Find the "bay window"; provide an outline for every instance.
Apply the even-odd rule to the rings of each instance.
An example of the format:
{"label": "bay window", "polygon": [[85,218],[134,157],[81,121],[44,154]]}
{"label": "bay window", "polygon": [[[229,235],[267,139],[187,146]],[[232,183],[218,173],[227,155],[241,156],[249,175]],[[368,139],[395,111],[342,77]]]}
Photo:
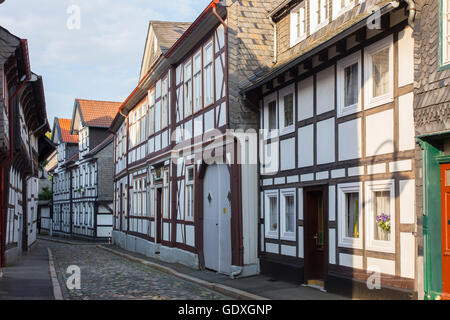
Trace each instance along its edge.
{"label": "bay window", "polygon": [[200,50],[194,57],[194,80],[193,84],[194,98],[194,113],[198,111],[202,108],[202,101],[203,103],[202,94],[202,54]]}
{"label": "bay window", "polygon": [[214,102],[214,84],[213,61],[213,43],[211,40],[204,48],[204,105],[206,107]]}
{"label": "bay window", "polygon": [[278,190],[265,191],[265,236],[268,238],[278,239],[279,228],[278,225]]}
{"label": "bay window", "polygon": [[290,45],[291,47],[295,45],[301,41],[306,38],[307,30],[307,11],[306,9],[307,1],[305,0],[290,12]]}
{"label": "bay window", "polygon": [[395,197],[394,180],[366,181],[366,206],[367,246],[369,250],[395,253]]}
{"label": "bay window", "polygon": [[338,108],[337,113],[339,118],[357,112],[361,110],[361,53],[357,52],[337,62],[337,96]]}
{"label": "bay window", "polygon": [[366,83],[365,90],[365,105],[366,109],[372,108],[384,104],[389,103],[393,101],[393,36],[389,36],[384,39],[370,46],[365,49],[365,73],[366,77],[365,82]]}
{"label": "bay window", "polygon": [[191,77],[192,71],[192,65],[191,61],[190,61],[185,64],[184,71],[184,107],[185,105],[184,112],[184,116],[187,117],[192,114],[192,81]]}
{"label": "bay window", "polygon": [[193,221],[194,219],[194,167],[192,166],[186,168],[185,185],[186,185],[185,190],[185,195],[186,199],[185,204],[185,220],[189,221]]}

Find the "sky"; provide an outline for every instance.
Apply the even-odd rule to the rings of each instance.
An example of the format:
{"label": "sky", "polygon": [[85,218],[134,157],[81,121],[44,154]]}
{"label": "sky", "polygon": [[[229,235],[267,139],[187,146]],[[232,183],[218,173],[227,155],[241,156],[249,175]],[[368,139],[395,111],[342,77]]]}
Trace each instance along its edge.
{"label": "sky", "polygon": [[71,118],[75,98],[116,101],[124,101],[137,85],[148,26],[150,20],[185,21],[192,22],[207,6],[212,0],[59,0],[6,0],[0,6],[0,25],[18,37],[28,40],[32,72],[43,76],[48,120],[52,128],[54,117]]}

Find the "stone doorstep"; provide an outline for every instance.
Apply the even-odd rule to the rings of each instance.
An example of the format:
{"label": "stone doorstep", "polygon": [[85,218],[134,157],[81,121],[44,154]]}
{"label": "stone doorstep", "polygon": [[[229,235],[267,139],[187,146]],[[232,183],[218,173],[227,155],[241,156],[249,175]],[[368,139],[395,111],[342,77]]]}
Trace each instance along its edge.
{"label": "stone doorstep", "polygon": [[205,281],[174,270],[174,269],[152,262],[139,258],[123,253],[113,249],[98,245],[98,247],[109,252],[127,259],[136,262],[149,266],[158,270],[175,276],[179,278],[199,285],[215,291],[228,296],[241,300],[269,300],[269,299],[238,289],[221,284]]}

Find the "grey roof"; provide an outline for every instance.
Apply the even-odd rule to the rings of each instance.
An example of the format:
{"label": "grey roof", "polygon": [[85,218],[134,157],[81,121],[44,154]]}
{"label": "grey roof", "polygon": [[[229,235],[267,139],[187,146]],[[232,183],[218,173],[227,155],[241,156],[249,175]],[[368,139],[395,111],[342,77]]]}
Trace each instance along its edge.
{"label": "grey roof", "polygon": [[161,49],[162,53],[164,53],[172,47],[172,46],[182,35],[189,27],[192,24],[188,22],[179,22],[157,21],[152,21],[150,22],[153,27],[154,32],[158,40],[158,43]]}
{"label": "grey roof", "polygon": [[7,30],[2,27],[0,27],[0,63],[3,64],[8,58],[12,56],[14,52],[20,44],[20,39],[17,37],[13,35]]}

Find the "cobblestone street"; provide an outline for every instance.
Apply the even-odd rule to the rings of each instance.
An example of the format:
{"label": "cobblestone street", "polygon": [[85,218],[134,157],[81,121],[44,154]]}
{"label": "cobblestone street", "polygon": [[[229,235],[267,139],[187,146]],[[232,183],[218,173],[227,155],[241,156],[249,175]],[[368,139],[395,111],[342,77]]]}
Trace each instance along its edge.
{"label": "cobblestone street", "polygon": [[[65,299],[83,300],[100,299],[135,299],[168,300],[179,299],[194,300],[227,299],[227,297],[197,285],[151,268],[115,255],[95,246],[97,245],[87,244],[73,245],[40,240],[40,245],[48,247],[52,250],[55,267]],[[69,290],[66,285],[67,278],[71,275],[65,272],[70,265],[80,266],[81,274],[81,289]]]}

